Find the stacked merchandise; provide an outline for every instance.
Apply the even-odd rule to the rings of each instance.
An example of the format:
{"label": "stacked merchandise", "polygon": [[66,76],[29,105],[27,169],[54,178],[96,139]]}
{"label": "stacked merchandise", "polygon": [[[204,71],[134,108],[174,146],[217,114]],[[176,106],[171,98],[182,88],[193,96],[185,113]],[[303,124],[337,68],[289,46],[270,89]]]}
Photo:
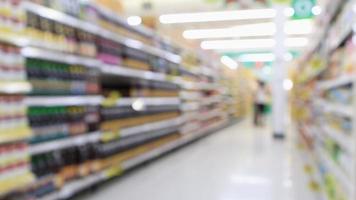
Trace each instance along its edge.
{"label": "stacked merchandise", "polygon": [[5,39],[0,42],[0,72],[1,76],[0,81],[0,194],[7,195],[12,191],[24,188],[34,181],[34,177],[31,172],[31,166],[29,156],[29,147],[25,141],[31,136],[31,133],[26,115],[26,107],[24,103],[24,95],[32,89],[26,81],[26,77],[25,64],[20,52],[21,48],[7,41],[10,35],[16,35],[23,31],[24,22],[23,13],[19,8],[18,2],[12,1],[2,1],[0,7],[0,13],[1,17],[0,24],[0,30]]}
{"label": "stacked merchandise", "polygon": [[1,65],[0,72],[3,77],[1,78],[0,97],[0,173],[0,194],[7,194],[11,191],[25,187],[34,181],[34,177],[31,173],[31,166],[29,158],[29,152],[26,140],[30,137],[31,133],[26,115],[26,107],[24,103],[24,93],[28,92],[30,88],[25,82],[25,72],[24,63],[19,52],[19,48],[7,43],[1,43]]}
{"label": "stacked merchandise", "polygon": [[224,124],[227,120],[227,113],[223,111],[224,103],[222,93],[222,88],[217,86],[218,78],[216,75],[220,73],[216,68],[210,67],[206,67],[210,65],[203,63],[202,59],[200,59],[199,55],[193,53],[189,51],[184,52],[181,71],[182,85],[183,87],[180,96],[183,102],[181,108],[183,116],[186,122],[180,131],[184,134],[195,134],[210,127],[219,126],[219,124]]}
{"label": "stacked merchandise", "polygon": [[[341,199],[350,200],[356,198],[356,194],[354,186],[356,182],[354,174],[356,173],[355,161],[355,137],[354,133],[355,119],[354,100],[356,79],[355,76],[355,41],[352,27],[355,22],[355,13],[353,9],[355,5],[355,1],[350,0],[346,2],[342,1],[336,1],[336,5],[341,7],[335,6],[333,1],[329,1],[328,8],[334,11],[334,16],[322,18],[325,23],[324,33],[327,40],[321,41],[312,52],[308,54],[300,64],[305,65],[302,69],[302,76],[296,75],[297,86],[294,92],[295,99],[293,112],[298,122],[297,126],[301,134],[301,139],[307,144],[313,165],[316,169],[315,181],[319,183],[322,192],[321,194],[322,198],[332,200]],[[318,69],[315,73],[309,73],[311,68]],[[325,22],[325,18],[330,20]]]}
{"label": "stacked merchandise", "polygon": [[237,70],[233,70],[229,68],[223,67],[224,71],[224,75],[221,81],[222,85],[227,89],[224,92],[224,96],[226,104],[224,111],[230,114],[230,117],[240,118],[247,115],[251,111],[248,109],[252,107],[251,102],[252,96],[250,96],[250,92],[248,92],[252,90],[252,85],[254,81],[252,74],[250,74],[248,70],[243,68],[238,68]]}
{"label": "stacked merchandise", "polygon": [[[222,127],[229,121],[223,111],[223,101],[221,95],[221,88],[218,84],[220,75],[219,71],[202,60],[196,63],[196,71],[185,70],[180,65],[180,50],[144,28],[129,27],[123,19],[96,2],[70,1],[66,0],[48,1],[35,0],[26,2],[4,1],[7,10],[21,4],[21,13],[26,14],[26,18],[19,17],[23,25],[14,27],[16,34],[24,33],[21,38],[7,37],[2,38],[0,55],[2,59],[0,92],[3,94],[0,99],[2,121],[0,143],[1,155],[0,198],[22,200],[33,199],[66,199],[87,188],[121,174],[125,171],[196,139]],[[189,97],[197,95],[196,110],[192,110],[191,117],[181,116],[182,112],[193,109],[181,100],[181,89],[188,90]],[[198,118],[198,128],[187,130],[182,125],[194,118]],[[26,28],[19,31],[19,27]]]}

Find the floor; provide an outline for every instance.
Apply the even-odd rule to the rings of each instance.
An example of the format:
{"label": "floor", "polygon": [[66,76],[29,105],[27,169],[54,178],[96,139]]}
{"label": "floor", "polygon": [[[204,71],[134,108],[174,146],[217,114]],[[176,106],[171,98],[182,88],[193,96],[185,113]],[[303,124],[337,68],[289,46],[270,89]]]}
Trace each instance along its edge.
{"label": "floor", "polygon": [[248,121],[239,123],[178,151],[162,158],[123,177],[118,179],[104,187],[100,187],[97,192],[88,193],[79,199],[86,200],[114,200],[118,199],[127,200],[237,200],[314,200],[316,195],[307,188],[307,179],[302,169],[300,158],[296,149],[296,144],[289,140],[283,141],[274,141],[268,129],[257,129],[252,127]]}

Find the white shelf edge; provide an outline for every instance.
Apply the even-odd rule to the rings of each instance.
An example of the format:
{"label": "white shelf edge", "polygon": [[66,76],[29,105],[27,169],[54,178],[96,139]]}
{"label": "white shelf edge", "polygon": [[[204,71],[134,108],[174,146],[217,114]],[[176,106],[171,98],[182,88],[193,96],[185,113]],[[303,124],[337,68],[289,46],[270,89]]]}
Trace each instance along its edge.
{"label": "white shelf edge", "polygon": [[102,64],[100,68],[100,69],[104,74],[121,76],[125,77],[136,78],[140,79],[156,81],[167,82],[167,77],[165,74],[161,73],[157,73],[148,71],[133,69],[127,67],[110,65],[106,64]]}
{"label": "white shelf edge", "polygon": [[352,183],[349,179],[349,178],[340,168],[334,161],[330,159],[328,155],[325,151],[320,148],[322,147],[318,147],[316,148],[318,156],[328,169],[335,177],[345,189],[348,193],[349,195],[349,197],[352,190]]}
{"label": "white shelf edge", "polygon": [[99,95],[90,95],[86,96],[49,96],[51,97],[45,96],[36,96],[26,97],[24,101],[25,101],[25,105],[30,106],[62,106],[83,105],[100,105],[103,99],[103,97]]}
{"label": "white shelf edge", "polygon": [[28,93],[32,91],[32,86],[29,82],[25,81],[0,81],[0,93],[3,94],[24,94]]}
{"label": "white shelf edge", "polygon": [[354,150],[352,143],[353,143],[351,139],[353,138],[349,137],[345,136],[347,135],[343,135],[346,133],[341,133],[326,125],[322,127],[322,130],[331,138],[337,143],[341,146],[341,148],[345,149],[348,153],[353,154]]}
{"label": "white shelf edge", "polygon": [[356,76],[354,75],[344,75],[337,78],[331,80],[323,81],[322,81],[317,84],[317,88],[320,90],[328,90],[328,89],[340,87],[340,86],[352,83],[356,80]]}
{"label": "white shelf edge", "polygon": [[348,117],[353,118],[353,111],[352,106],[339,104],[330,102],[320,98],[316,100],[316,103],[323,107],[324,111],[329,112],[338,113]]}
{"label": "white shelf edge", "polygon": [[156,122],[148,123],[142,125],[131,127],[125,128],[120,130],[120,137],[123,138],[127,137],[141,133],[145,132],[158,130],[175,126],[181,125],[183,122],[181,117],[177,117],[177,118],[160,121]]}
{"label": "white shelf edge", "polygon": [[47,142],[45,142],[33,145],[30,146],[30,155],[34,155],[43,153],[54,150],[63,149],[69,147],[82,145],[87,143],[99,141],[100,140],[101,132],[97,131],[99,132],[88,133],[83,135],[72,137],[65,138]]}
{"label": "white shelf edge", "polygon": [[146,106],[152,106],[175,105],[179,105],[181,101],[180,100],[179,98],[173,97],[139,97],[135,98],[122,98],[117,101],[116,106],[129,106],[133,105],[136,101],[140,101]]}

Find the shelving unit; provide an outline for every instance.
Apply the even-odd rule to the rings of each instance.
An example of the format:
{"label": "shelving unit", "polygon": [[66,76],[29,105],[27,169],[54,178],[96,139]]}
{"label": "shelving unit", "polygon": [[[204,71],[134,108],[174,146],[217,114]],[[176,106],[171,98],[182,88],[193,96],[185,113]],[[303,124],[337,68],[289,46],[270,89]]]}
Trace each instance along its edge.
{"label": "shelving unit", "polygon": [[132,168],[191,142],[228,125],[233,118],[224,111],[227,104],[225,91],[219,80],[222,75],[219,67],[195,52],[190,52],[198,62],[190,63],[192,68],[184,67],[181,49],[172,44],[168,44],[160,37],[145,27],[131,27],[119,16],[90,0],[83,4],[76,4],[81,1],[73,1],[72,8],[95,9],[96,16],[84,15],[68,10],[64,7],[59,10],[50,3],[46,6],[23,0],[21,15],[25,16],[21,21],[21,30],[0,37],[1,44],[16,45],[16,56],[22,61],[19,79],[6,81],[0,84],[0,105],[18,109],[18,113],[9,113],[19,118],[19,127],[13,130],[8,130],[5,123],[1,123],[0,149],[8,145],[16,145],[21,151],[23,167],[6,178],[0,173],[0,198],[22,200],[28,199],[49,200],[60,200],[69,198],[85,189],[117,176]]}
{"label": "shelving unit", "polygon": [[[309,153],[313,155],[313,159],[317,170],[318,175],[317,181],[322,189],[322,193],[323,199],[328,200],[340,199],[351,200],[356,198],[356,191],[354,187],[356,183],[355,146],[356,139],[355,132],[356,122],[355,81],[355,64],[352,58],[355,52],[354,43],[354,39],[355,35],[352,27],[355,25],[356,14],[353,8],[355,7],[356,1],[352,0],[348,1],[329,1],[327,4],[325,15],[320,17],[322,24],[321,31],[327,39],[318,41],[313,50],[309,52],[299,64],[301,70],[295,76],[296,88],[294,91],[294,115],[301,140],[310,146]],[[312,127],[307,130],[303,127]]]}

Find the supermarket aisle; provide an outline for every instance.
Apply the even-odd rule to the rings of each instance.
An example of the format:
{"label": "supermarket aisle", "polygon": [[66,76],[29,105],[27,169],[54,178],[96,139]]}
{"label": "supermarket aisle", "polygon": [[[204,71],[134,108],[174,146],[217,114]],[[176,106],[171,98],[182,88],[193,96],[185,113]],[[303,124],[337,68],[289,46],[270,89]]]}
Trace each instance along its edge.
{"label": "supermarket aisle", "polygon": [[235,125],[161,159],[105,186],[99,188],[97,193],[89,193],[79,199],[85,200],[113,200],[118,198],[128,200],[140,200],[144,199],[151,200],[229,200],[313,200],[313,194],[306,187],[306,179],[301,167],[293,145],[289,142],[273,141],[267,129],[254,129],[246,121]]}

